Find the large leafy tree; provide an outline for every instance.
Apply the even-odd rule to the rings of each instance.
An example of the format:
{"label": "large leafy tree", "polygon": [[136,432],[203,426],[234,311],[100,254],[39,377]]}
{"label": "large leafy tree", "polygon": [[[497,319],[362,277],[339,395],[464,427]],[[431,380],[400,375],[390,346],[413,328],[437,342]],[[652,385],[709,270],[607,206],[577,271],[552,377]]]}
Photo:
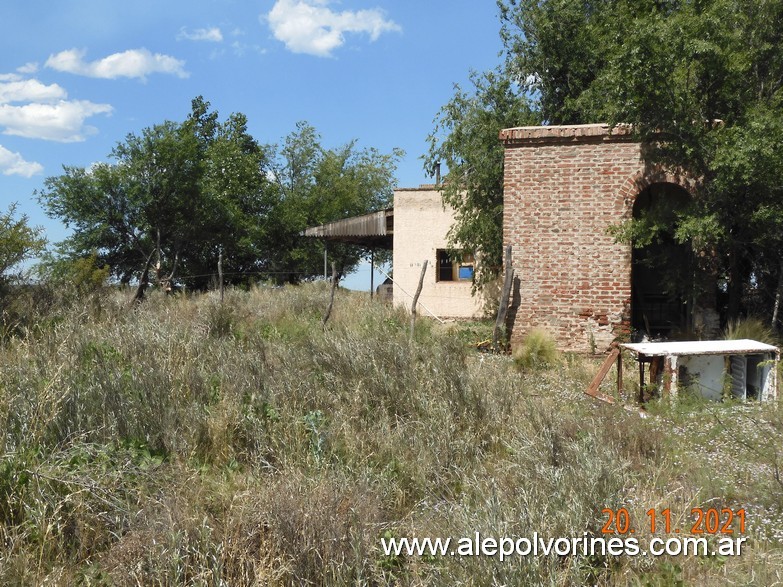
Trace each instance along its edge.
{"label": "large leafy tree", "polygon": [[33,258],[42,252],[46,242],[41,233],[40,229],[30,226],[28,216],[16,214],[16,205],[12,204],[5,212],[0,212],[0,297],[5,286],[18,276],[18,269],[23,262]]}
{"label": "large leafy tree", "polygon": [[[288,135],[278,150],[272,174],[276,181],[278,195],[275,209],[271,212],[274,240],[278,244],[270,258],[271,268],[279,280],[297,281],[319,275],[323,270],[323,243],[301,236],[304,228],[384,209],[392,205],[395,167],[403,152],[396,150],[386,155],[373,148],[358,149],[355,141],[334,149],[325,148],[316,129],[305,122],[300,122],[295,131]],[[336,263],[339,274],[343,275],[351,272],[368,251],[353,245],[328,243],[328,257]]]}
{"label": "large leafy tree", "polygon": [[[500,34],[505,46],[505,66],[507,75],[517,82],[525,94],[531,97],[542,121],[547,124],[578,124],[586,121],[595,122],[590,113],[586,113],[581,100],[582,95],[605,65],[607,60],[606,49],[607,43],[622,43],[628,31],[622,19],[613,22],[609,0],[593,2],[586,0],[498,0],[501,24]],[[643,0],[637,3],[640,11],[652,9],[653,2]]]}
{"label": "large leafy tree", "polygon": [[181,123],[167,121],[126,137],[110,154],[114,162],[98,164],[89,169],[66,167],[64,175],[48,178],[39,198],[50,215],[64,221],[74,231],[61,248],[64,254],[80,258],[96,253],[98,263],[108,265],[113,275],[125,284],[136,278],[143,286],[148,280],[166,286],[175,281],[197,288],[206,288],[216,271],[217,260],[221,256],[225,259],[228,281],[240,281],[259,269],[257,247],[263,243],[261,230],[269,196],[266,176],[267,152],[247,133],[245,117],[235,114],[222,124],[204,99],[196,98],[187,119]]}
{"label": "large leafy tree", "polygon": [[46,243],[40,228],[30,226],[28,216],[17,214],[16,205],[12,203],[6,211],[0,211],[0,342],[8,335],[16,330],[25,321],[26,307],[14,307],[22,292],[17,286],[21,283],[25,273],[23,269],[25,262],[30,260],[42,253]]}
{"label": "large leafy tree", "polygon": [[275,202],[274,187],[267,175],[271,167],[272,152],[268,147],[260,145],[248,132],[246,117],[241,114],[232,114],[223,124],[217,125],[205,149],[199,202],[205,207],[198,212],[203,219],[203,238],[198,240],[199,246],[188,268],[192,275],[210,275],[214,273],[215,258],[223,258],[223,271],[230,282],[245,281],[269,269],[268,251],[271,246],[268,216]]}
{"label": "large leafy tree", "polygon": [[[373,149],[358,150],[353,142],[336,150],[324,149],[314,128],[302,122],[280,148],[261,145],[248,133],[246,116],[234,113],[223,122],[202,98],[196,98],[185,122],[167,121],[126,137],[111,153],[112,163],[101,163],[90,168],[66,167],[62,175],[48,178],[38,197],[49,214],[64,221],[74,231],[59,248],[60,255],[71,260],[93,258],[97,267],[107,266],[120,283],[138,282],[137,296],[141,299],[147,282],[166,287],[176,283],[199,289],[210,287],[220,261],[225,279],[231,284],[266,278],[280,282],[307,279],[322,273],[322,244],[300,235],[306,227],[390,206],[397,152],[385,156]],[[329,253],[344,272],[351,271],[364,252],[355,248],[339,247]]]}
{"label": "large leafy tree", "polygon": [[[783,244],[783,88],[783,3],[749,0],[498,0],[505,54],[501,74],[491,74],[504,82],[518,101],[516,118],[503,121],[504,126],[516,126],[537,118],[545,124],[630,123],[643,145],[648,164],[675,167],[697,181],[695,197],[669,220],[669,232],[677,242],[690,244],[703,272],[719,284],[724,296],[724,316],[731,318],[743,312],[771,312],[778,318],[783,290],[783,268],[780,251]],[[478,84],[471,96],[459,91],[442,111],[436,127],[447,136],[434,142],[426,163],[431,166],[451,141],[457,166],[471,154],[486,170],[497,169],[495,147],[475,142],[461,130],[476,117],[471,108],[454,107],[473,102],[489,116],[493,103],[481,103],[485,88]],[[645,226],[661,226],[657,219],[640,217],[637,226],[619,230],[638,247],[656,236],[645,232]],[[469,195],[479,192],[451,171],[447,181]],[[467,198],[463,216],[476,219],[483,211]],[[535,114],[524,115],[528,103]],[[491,232],[467,229],[476,234]]]}
{"label": "large leafy tree", "polygon": [[[783,3],[756,0],[578,1],[510,1],[500,1],[508,69],[537,99],[544,118],[554,123],[596,122],[630,123],[645,146],[648,164],[680,168],[697,182],[697,191],[688,208],[680,212],[670,228],[677,241],[690,244],[703,269],[717,278],[725,295],[724,314],[731,319],[743,312],[766,312],[779,305],[783,282],[780,260],[783,189],[783,37]],[[628,233],[637,235],[636,245],[648,241],[642,226],[656,224],[641,217],[641,226]]]}
{"label": "large leafy tree", "polygon": [[471,74],[472,89],[468,92],[455,85],[455,94],[436,116],[434,131],[429,135],[429,151],[424,158],[426,171],[435,176],[438,169],[447,172],[447,178],[442,187],[443,201],[455,210],[455,222],[448,236],[454,250],[467,250],[481,258],[474,283],[479,289],[496,276],[501,265],[502,249],[503,185],[503,168],[504,150],[497,137],[501,128],[538,123],[540,119],[537,113],[531,109],[530,102],[511,77],[502,71]]}

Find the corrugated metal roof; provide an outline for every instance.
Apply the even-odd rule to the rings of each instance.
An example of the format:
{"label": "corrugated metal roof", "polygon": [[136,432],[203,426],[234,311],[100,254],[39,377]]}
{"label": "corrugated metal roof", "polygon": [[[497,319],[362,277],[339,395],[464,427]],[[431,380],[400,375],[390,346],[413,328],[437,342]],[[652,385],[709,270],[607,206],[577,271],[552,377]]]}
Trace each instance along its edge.
{"label": "corrugated metal roof", "polygon": [[748,339],[738,340],[689,341],[669,342],[652,342],[621,344],[620,346],[642,355],[651,356],[669,356],[674,355],[679,356],[692,355],[739,354],[774,353],[778,352],[778,347]]}
{"label": "corrugated metal roof", "polygon": [[393,233],[393,208],[381,211],[344,219],[313,227],[307,228],[302,234],[308,237],[327,239],[369,246],[387,246],[391,249],[391,241]]}

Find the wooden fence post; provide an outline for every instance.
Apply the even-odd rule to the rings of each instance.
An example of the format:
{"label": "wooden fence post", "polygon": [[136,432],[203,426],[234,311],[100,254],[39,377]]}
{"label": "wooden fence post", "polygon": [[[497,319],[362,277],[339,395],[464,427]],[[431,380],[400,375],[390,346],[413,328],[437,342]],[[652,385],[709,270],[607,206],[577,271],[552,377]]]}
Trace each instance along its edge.
{"label": "wooden fence post", "polygon": [[224,298],[224,284],[222,264],[223,256],[222,246],[219,247],[218,268],[219,283],[220,301],[222,305]]}
{"label": "wooden fence post", "polygon": [[499,341],[501,329],[505,330],[505,322],[507,314],[510,296],[513,283],[514,271],[512,264],[512,245],[507,245],[505,253],[505,258],[504,281],[499,302],[499,306],[495,326],[493,332],[493,350],[499,351]]}
{"label": "wooden fence post", "polygon": [[413,343],[415,324],[417,312],[416,307],[417,307],[418,299],[422,289],[423,285],[424,278],[426,271],[428,262],[426,259],[423,264],[417,289],[413,299],[411,311],[410,336],[410,342]]}
{"label": "wooden fence post", "polygon": [[332,269],[332,279],[329,304],[325,313],[322,320],[322,327],[325,328],[327,322],[330,316],[332,310],[337,282],[337,277],[336,264],[334,261],[331,263]]}

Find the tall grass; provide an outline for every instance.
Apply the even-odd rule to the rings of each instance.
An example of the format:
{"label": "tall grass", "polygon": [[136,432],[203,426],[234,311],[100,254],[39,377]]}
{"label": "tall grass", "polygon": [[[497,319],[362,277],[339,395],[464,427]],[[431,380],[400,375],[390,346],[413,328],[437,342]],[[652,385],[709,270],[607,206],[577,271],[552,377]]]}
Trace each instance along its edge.
{"label": "tall grass", "polygon": [[[420,320],[412,343],[405,312],[374,303],[360,295],[341,291],[325,331],[319,321],[328,300],[328,288],[315,283],[304,287],[227,292],[224,304],[215,295],[152,299],[132,312],[122,297],[105,297],[99,305],[54,310],[0,349],[0,538],[0,585],[502,585],[648,584],[672,570],[665,561],[604,557],[524,557],[502,562],[492,557],[386,557],[380,550],[381,536],[515,536],[574,537],[602,532],[603,508],[627,507],[642,520],[648,508],[667,507],[673,491],[683,508],[701,498],[698,488],[685,484],[672,459],[668,431],[651,421],[582,398],[583,374],[564,362],[553,368],[519,373],[508,358],[474,353],[461,337]],[[747,569],[730,560],[721,568],[693,561],[678,574],[704,584],[741,575]],[[765,547],[754,551],[757,560],[779,560],[779,552]]]}
{"label": "tall grass", "polygon": [[776,345],[780,345],[780,339],[774,330],[770,325],[755,317],[742,318],[729,322],[726,327],[723,334],[725,339],[729,340],[750,339],[769,344]]}

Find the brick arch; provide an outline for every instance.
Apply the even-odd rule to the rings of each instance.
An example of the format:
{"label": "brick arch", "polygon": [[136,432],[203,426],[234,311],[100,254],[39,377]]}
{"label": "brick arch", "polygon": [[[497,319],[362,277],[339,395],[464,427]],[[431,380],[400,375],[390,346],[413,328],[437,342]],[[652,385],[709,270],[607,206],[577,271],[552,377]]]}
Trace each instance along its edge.
{"label": "brick arch", "polygon": [[[638,262],[655,249],[648,247],[640,249],[631,248],[630,280],[631,296],[625,317],[631,332],[646,332],[653,336],[667,335],[672,329],[687,328],[691,323],[693,307],[690,301],[681,296],[670,297],[671,293],[664,290],[660,284],[665,267],[654,263]],[[695,196],[695,182],[684,172],[656,166],[642,169],[628,177],[621,189],[624,203],[623,220],[627,221],[632,218],[639,198],[648,190],[656,186],[668,186],[665,194],[667,205],[673,205],[677,202],[681,203]],[[687,258],[684,251],[677,248],[684,245],[669,244],[675,248],[669,251],[670,257],[675,263]],[[647,206],[652,201],[647,197]],[[660,244],[651,247],[664,246]]]}
{"label": "brick arch", "polygon": [[695,181],[684,172],[680,170],[665,169],[661,167],[656,167],[652,169],[645,167],[628,176],[618,191],[618,195],[623,201],[625,210],[623,216],[624,220],[630,217],[637,197],[646,189],[655,184],[667,183],[676,185],[682,188],[692,196],[696,196],[696,188]]}

